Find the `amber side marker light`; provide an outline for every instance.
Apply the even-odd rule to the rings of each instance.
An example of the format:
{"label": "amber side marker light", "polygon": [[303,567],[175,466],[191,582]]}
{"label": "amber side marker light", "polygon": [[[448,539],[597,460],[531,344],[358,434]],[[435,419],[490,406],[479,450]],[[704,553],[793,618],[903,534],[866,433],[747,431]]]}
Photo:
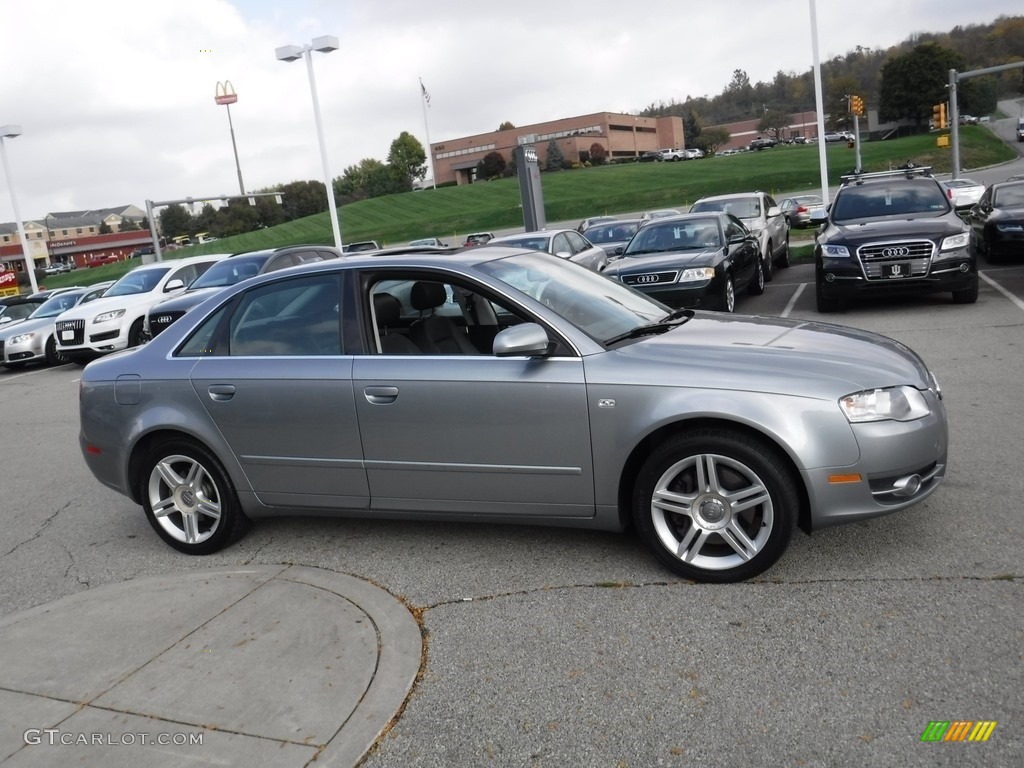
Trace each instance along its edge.
{"label": "amber side marker light", "polygon": [[860,474],[839,474],[828,476],[828,482],[831,484],[843,484],[858,483],[862,481],[862,478]]}

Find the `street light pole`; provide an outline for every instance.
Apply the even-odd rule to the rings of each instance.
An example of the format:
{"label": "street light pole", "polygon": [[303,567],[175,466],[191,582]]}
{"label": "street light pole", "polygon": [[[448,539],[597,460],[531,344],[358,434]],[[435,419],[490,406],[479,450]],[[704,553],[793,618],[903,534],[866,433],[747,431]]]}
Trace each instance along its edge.
{"label": "street light pole", "polygon": [[288,45],[275,49],[276,57],[280,60],[289,62],[305,58],[312,97],[314,116],[318,137],[328,200],[329,211],[336,248],[340,251],[343,246],[327,152],[311,56],[313,50],[326,53],[339,49],[339,38],[332,36],[322,36],[313,39],[311,44],[304,46]]}
{"label": "street light pole", "polygon": [[237,95],[230,81],[225,81],[222,85],[219,81],[216,85],[215,96],[215,103],[226,106],[232,144],[236,166],[240,194],[245,195],[244,183],[243,183],[232,120],[230,113],[230,104],[237,102]]}
{"label": "street light pole", "polygon": [[28,242],[23,223],[18,207],[9,169],[4,139],[17,137],[23,133],[20,125],[7,125],[0,127],[0,156],[2,160],[7,184],[21,244],[24,259],[30,282],[32,293],[39,292],[39,287],[35,277],[35,268],[34,261],[30,256]]}

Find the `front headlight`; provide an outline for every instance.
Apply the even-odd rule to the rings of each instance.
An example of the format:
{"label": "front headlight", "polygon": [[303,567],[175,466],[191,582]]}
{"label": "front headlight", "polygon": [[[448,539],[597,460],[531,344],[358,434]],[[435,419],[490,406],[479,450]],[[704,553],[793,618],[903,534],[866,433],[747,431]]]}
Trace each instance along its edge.
{"label": "front headlight", "polygon": [[943,251],[966,248],[969,243],[969,233],[962,233],[944,238],[941,244],[940,250]]}
{"label": "front headlight", "polygon": [[715,272],[714,268],[710,267],[692,268],[683,270],[677,282],[691,282],[711,280],[714,276]]}
{"label": "front headlight", "polygon": [[830,245],[826,244],[821,246],[822,254],[823,256],[829,258],[850,258],[850,252],[846,246],[836,245]]}
{"label": "front headlight", "polygon": [[93,318],[93,323],[102,323],[122,317],[126,311],[125,309],[119,309],[99,314]]}
{"label": "front headlight", "polygon": [[26,343],[32,340],[36,334],[33,332],[29,332],[31,333],[26,333],[12,337],[8,342],[8,345],[18,345]]}
{"label": "front headlight", "polygon": [[930,413],[926,400],[918,390],[909,386],[900,386],[890,388],[867,390],[847,395],[839,400],[840,407],[850,422],[855,423],[889,420],[910,421],[922,418]]}

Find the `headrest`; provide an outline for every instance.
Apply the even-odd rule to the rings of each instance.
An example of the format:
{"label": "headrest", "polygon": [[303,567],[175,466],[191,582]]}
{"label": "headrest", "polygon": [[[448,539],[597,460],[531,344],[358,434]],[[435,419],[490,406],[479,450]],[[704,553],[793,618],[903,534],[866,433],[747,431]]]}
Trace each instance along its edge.
{"label": "headrest", "polygon": [[443,284],[431,282],[417,282],[412,285],[410,300],[414,309],[421,311],[439,307],[444,304],[447,299],[447,294]]}
{"label": "headrest", "polygon": [[381,293],[373,295],[374,311],[378,326],[390,326],[396,324],[399,320],[401,316],[401,304],[399,300],[391,294],[385,293]]}

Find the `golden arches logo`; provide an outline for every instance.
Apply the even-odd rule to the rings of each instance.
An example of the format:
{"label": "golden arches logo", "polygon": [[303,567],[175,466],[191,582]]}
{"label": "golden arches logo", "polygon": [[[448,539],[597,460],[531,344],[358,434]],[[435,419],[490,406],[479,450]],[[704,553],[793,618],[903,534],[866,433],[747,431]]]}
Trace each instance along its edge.
{"label": "golden arches logo", "polygon": [[223,83],[217,82],[215,90],[215,100],[218,105],[227,105],[237,102],[237,95],[230,81],[226,79]]}

